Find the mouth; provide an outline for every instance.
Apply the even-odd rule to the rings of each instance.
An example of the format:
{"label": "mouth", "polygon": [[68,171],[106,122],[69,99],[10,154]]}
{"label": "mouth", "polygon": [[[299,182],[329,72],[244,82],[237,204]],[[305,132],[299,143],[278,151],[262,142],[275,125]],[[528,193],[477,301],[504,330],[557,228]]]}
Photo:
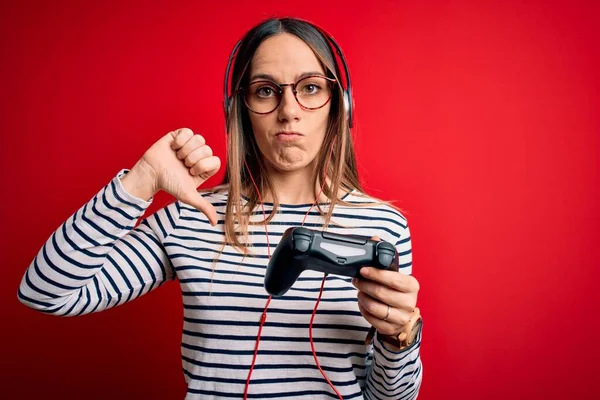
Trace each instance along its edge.
{"label": "mouth", "polygon": [[301,133],[293,131],[281,131],[276,134],[276,137],[283,136],[303,136]]}
{"label": "mouth", "polygon": [[296,141],[301,139],[304,135],[298,132],[292,131],[282,131],[277,133],[276,133],[275,137],[277,141],[289,143],[290,142]]}

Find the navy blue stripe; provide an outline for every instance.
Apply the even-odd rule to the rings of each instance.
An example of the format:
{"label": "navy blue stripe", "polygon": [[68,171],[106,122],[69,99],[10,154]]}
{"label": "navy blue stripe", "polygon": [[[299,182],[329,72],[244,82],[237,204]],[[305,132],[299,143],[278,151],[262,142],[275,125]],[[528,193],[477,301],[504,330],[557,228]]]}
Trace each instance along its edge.
{"label": "navy blue stripe", "polygon": [[[341,218],[355,220],[377,221],[388,222],[406,229],[406,224],[403,224],[396,220],[389,218],[381,217],[377,217],[369,215],[350,214],[339,212],[334,212],[331,218]],[[284,210],[278,210],[278,215],[283,215],[296,216],[294,215],[302,216],[306,215],[306,211],[295,211],[282,209]],[[193,217],[187,217],[183,216],[179,219],[194,222],[207,223],[207,218],[201,219]],[[367,209],[359,208],[352,209],[344,208],[343,211],[354,212],[361,211],[363,210],[368,211]],[[262,210],[252,212],[251,215],[256,216],[263,216]],[[307,214],[310,216],[320,216],[321,214],[317,211],[312,211]],[[216,210],[218,215],[225,215],[225,212]],[[270,211],[265,210],[265,214],[269,217]]]}
{"label": "navy blue stripe", "polygon": [[[158,281],[166,281],[169,276],[166,269],[169,268],[172,273],[173,269],[170,263],[168,259],[169,265],[165,266],[162,260],[158,257],[157,252],[150,247],[150,244],[145,243],[142,237],[140,237],[137,235],[132,235],[132,237],[140,242],[150,253],[160,267],[162,274],[162,278]],[[144,229],[152,229],[148,227],[146,228],[142,227],[142,228],[136,231],[142,234],[144,238],[149,239],[158,249],[163,249],[163,245],[150,233],[146,232]],[[150,232],[154,233],[152,230]],[[174,275],[173,273],[169,275]]]}
{"label": "navy blue stripe", "polygon": [[[111,262],[115,269],[121,276],[128,289],[128,296],[126,301],[130,300],[133,294],[134,288],[127,276],[123,271],[116,261],[111,255],[106,258]],[[119,295],[124,294],[117,287],[115,291],[119,293]],[[125,258],[130,265],[131,269],[135,269],[134,268],[130,261],[126,258]],[[111,283],[115,284],[111,277]]]}
{"label": "navy blue stripe", "polygon": [[[113,180],[110,182],[111,190],[113,191],[111,191],[114,196],[118,201],[131,207],[141,212],[142,212],[146,209],[145,208],[137,205],[126,200],[122,197],[119,195],[118,190]],[[117,179],[121,179],[119,178],[114,178]]]}
{"label": "navy blue stripe", "polygon": [[[232,273],[235,276],[239,275],[242,276],[254,277],[262,279],[264,278],[264,272],[256,273],[241,271],[224,270],[216,268],[215,269],[196,265],[179,265],[175,268],[178,272],[192,270],[203,271],[213,273],[216,275],[221,274],[231,277]],[[350,283],[351,279],[341,276],[328,275],[326,280],[327,282],[340,281],[347,283]],[[295,282],[321,282],[323,277],[308,277],[300,276]],[[263,266],[257,265],[256,268],[266,269]],[[327,290],[331,289],[326,285]],[[181,282],[185,281],[184,278]]]}
{"label": "navy blue stripe", "polygon": [[[249,341],[253,343],[256,341],[256,335],[232,335],[210,334],[183,329],[183,334],[193,337],[201,337],[207,339],[242,341]],[[313,343],[324,343],[347,344],[360,346],[364,346],[364,340],[356,340],[336,338],[329,338],[313,337]],[[270,336],[266,335],[261,337],[261,342],[266,341],[289,342],[294,342],[309,343],[310,339],[308,335],[301,337],[277,336]]]}
{"label": "navy blue stripe", "polygon": [[122,225],[107,215],[102,213],[98,210],[96,205],[97,203],[98,196],[95,196],[92,201],[92,212],[99,217],[103,219],[112,225],[117,229],[122,230],[128,230],[132,227]]}
{"label": "navy blue stripe", "polygon": [[[73,304],[63,315],[66,316],[71,315],[71,314],[73,310],[79,302],[79,300],[80,299],[76,299]],[[79,298],[81,297],[81,289],[79,293]]]}
{"label": "navy blue stripe", "polygon": [[[290,227],[296,227],[305,226],[303,227],[319,230],[323,228],[323,224],[319,223],[311,223],[307,222],[302,225],[302,221],[269,221],[269,227],[282,226],[286,228],[279,232],[269,229],[269,237],[282,237],[286,229]],[[364,226],[352,226],[352,229],[365,230],[370,230],[377,229],[383,231],[385,231],[394,236],[398,236],[397,232],[384,226]],[[209,234],[215,234],[214,230],[198,228],[192,228],[188,226],[179,226],[178,230],[188,231],[200,234],[204,233]],[[328,228],[336,228],[345,229],[345,227],[331,223]],[[259,239],[265,236],[264,231],[258,230],[256,234]],[[178,236],[178,238],[186,239],[190,237]],[[196,237],[191,237],[193,239],[200,239]],[[250,231],[249,236],[253,234]],[[253,246],[257,246],[254,242]],[[204,239],[199,241],[205,241]]]}
{"label": "navy blue stripe", "polygon": [[21,287],[19,287],[18,292],[18,297],[22,300],[29,302],[36,305],[48,308],[54,306],[54,304],[46,302],[44,302],[34,299],[28,297],[23,294],[21,290]]}
{"label": "navy blue stripe", "polygon": [[87,216],[87,207],[89,203],[84,206],[83,211],[81,217],[82,220],[87,223],[90,227],[98,232],[105,238],[111,239],[112,241],[116,241],[120,238],[112,234],[111,234],[102,228],[93,221]]}
{"label": "navy blue stripe", "polygon": [[[251,385],[268,384],[296,383],[303,382],[315,382],[322,383],[324,380],[322,376],[316,377],[306,377],[291,377],[279,378],[257,379],[252,379]],[[225,378],[221,378],[213,376],[203,376],[194,374],[184,369],[184,373],[191,378],[198,381],[217,382],[233,384],[245,385],[246,379]],[[352,386],[350,385],[358,384],[357,380],[345,381],[340,381],[330,380],[337,387]]]}
{"label": "navy blue stripe", "polygon": [[39,268],[37,261],[37,257],[36,257],[33,262],[34,271],[38,277],[39,277],[47,283],[49,283],[49,284],[68,291],[72,290],[76,290],[78,288],[75,286],[70,286],[62,284],[51,279],[45,276]]}
{"label": "navy blue stripe", "polygon": [[[211,363],[192,359],[182,355],[182,360],[183,360],[191,364],[206,368],[234,369],[241,370],[249,370],[250,365],[242,364],[233,364],[229,363],[225,364],[219,363]],[[276,364],[271,363],[267,364],[256,364],[254,367],[255,370],[278,370],[276,369],[289,370],[305,369],[312,370],[317,369],[316,364]],[[324,365],[320,365],[324,371],[333,372],[338,372],[342,373],[352,372],[355,367],[351,366],[347,367],[336,367]]]}
{"label": "navy blue stripe", "polygon": [[90,278],[90,276],[80,276],[72,274],[62,269],[61,269],[54,265],[47,254],[46,249],[46,244],[44,244],[42,248],[42,253],[44,260],[46,264],[47,265],[56,272],[68,278],[73,280],[82,281],[86,280]]}
{"label": "navy blue stripe", "polygon": [[[182,291],[182,296],[196,296],[203,297],[203,296],[222,297],[254,298],[262,299],[266,300],[268,298],[268,294],[257,294],[233,292],[218,292],[198,291],[200,292],[192,291]],[[314,302],[316,298],[296,296],[292,296],[286,295],[277,299],[284,301],[310,301]],[[322,298],[320,302],[357,302],[357,298]]]}
{"label": "navy blue stripe", "polygon": [[[250,393],[246,394],[248,398],[256,398],[260,399],[269,398],[285,398],[290,397],[295,398],[307,396],[312,396],[309,398],[314,398],[315,395],[326,396],[333,398],[338,399],[337,395],[328,392],[315,390],[304,390],[306,391],[281,393],[260,393],[256,394]],[[191,388],[188,387],[188,393],[205,395],[210,396],[214,396],[217,398],[238,398],[242,397],[242,393],[230,393],[217,391],[203,390]],[[359,393],[349,395],[345,395],[343,399],[350,399],[358,397],[362,394]]]}
{"label": "navy blue stripe", "polygon": [[166,238],[168,235],[161,221],[160,216],[160,212],[158,212],[153,215],[154,222],[155,220],[157,225],[160,229],[162,234],[162,238]]}
{"label": "navy blue stripe", "polygon": [[[187,317],[183,317],[185,322],[196,324],[226,326],[259,326],[259,321],[238,321],[240,320],[233,321],[221,320],[199,319]],[[341,324],[331,324],[313,323],[313,329],[324,329],[343,330],[350,331],[367,332],[370,328],[355,325]],[[267,315],[267,320],[264,325],[264,327],[276,327],[305,329],[309,329],[309,323],[292,323],[270,322]]]}
{"label": "navy blue stripe", "polygon": [[[91,313],[95,312],[102,302],[103,299],[99,284],[99,281],[96,275],[93,278],[94,285],[96,289],[97,296],[98,298],[93,309],[92,309],[90,313]],[[110,299],[110,295],[108,295],[109,297]]]}
{"label": "navy blue stripe", "polygon": [[84,269],[93,269],[100,268],[102,264],[96,264],[86,265],[73,259],[65,254],[61,249],[56,240],[56,232],[51,237],[52,247],[57,254],[64,260],[69,263],[79,268]]}
{"label": "navy blue stripe", "polygon": [[85,311],[91,302],[91,295],[89,290],[87,286],[84,287],[84,288],[86,292],[86,296],[87,300],[85,305],[82,308],[77,314],[77,316],[83,315],[85,312]]}
{"label": "navy blue stripe", "polygon": [[[115,246],[114,249],[115,253],[119,254],[128,266],[128,270],[133,272],[139,281],[140,285],[144,285],[145,281],[132,260],[126,255],[124,251]],[[129,247],[133,249],[131,250],[138,256],[138,260],[142,262],[150,271],[151,269],[147,262],[142,258],[140,253],[128,243],[126,241],[122,241]],[[126,282],[130,282],[129,281],[121,266],[117,265],[116,260],[110,256],[106,257],[114,263]],[[130,285],[128,285],[132,291],[133,290],[132,283],[130,287]]]}
{"label": "navy blue stripe", "polygon": [[[264,283],[262,282],[259,283],[251,282],[224,280],[205,278],[187,278],[183,279],[179,279],[181,283],[208,283],[230,285],[236,285],[252,287],[264,287]],[[325,291],[356,291],[356,288],[352,286],[346,287],[325,287]],[[293,290],[303,292],[320,292],[320,287],[308,288],[301,288],[295,287],[289,290]],[[321,281],[322,277],[317,280]]]}
{"label": "navy blue stripe", "polygon": [[[253,355],[255,350],[235,350],[228,348],[210,348],[181,342],[181,346],[185,348],[203,353],[212,354],[237,355]],[[269,356],[273,355],[286,356],[313,356],[312,351],[292,350],[266,350],[259,347],[258,356]],[[327,358],[344,359],[353,357],[362,358],[367,357],[368,353],[351,352],[347,353],[335,353],[319,351],[318,354],[318,358]],[[194,341],[195,344],[198,341]]]}
{"label": "navy blue stripe", "polygon": [[69,238],[66,229],[67,223],[62,224],[62,231],[63,237],[65,240],[69,245],[71,249],[75,251],[80,252],[84,255],[95,258],[102,258],[106,255],[102,254],[97,254],[90,251],[88,249],[80,248]]}
{"label": "navy blue stripe", "polygon": [[375,381],[372,377],[371,379],[373,383],[378,384],[375,387],[377,391],[387,397],[394,394],[394,392],[402,392],[404,387],[410,387],[410,385],[414,384],[413,379],[406,380],[404,383],[400,384],[401,380],[409,376],[417,376],[420,371],[420,367],[417,368],[406,373],[399,378],[392,381],[382,375],[380,371],[386,371],[380,366],[375,366],[370,374],[377,376],[379,379],[379,381]]}
{"label": "navy blue stripe", "polygon": [[[82,238],[86,241],[91,244],[95,247],[101,247],[102,245],[101,243],[97,242],[91,238],[86,234],[78,227],[76,222],[78,217],[78,213],[81,211],[82,213],[85,212],[85,207],[87,207],[87,203],[83,210],[78,210],[73,216],[73,222],[71,225],[72,229]],[[74,246],[74,249],[79,250],[79,246]]]}
{"label": "navy blue stripe", "polygon": [[[172,216],[171,217],[170,206],[164,208],[164,213],[167,217],[169,221],[171,227],[170,231],[173,231],[176,227],[176,223]],[[177,219],[181,218],[180,217],[178,213]],[[167,236],[169,235],[165,235],[165,239]]]}
{"label": "navy blue stripe", "polygon": [[409,237],[407,237],[396,242],[395,245],[396,247],[402,244],[409,242],[411,239],[410,235]]}
{"label": "navy blue stripe", "polygon": [[[210,305],[210,306],[199,304],[183,304],[184,309],[208,311],[208,310],[221,311],[234,311],[245,312],[262,313],[265,307],[251,307]],[[268,314],[280,313],[281,314],[292,314],[297,315],[312,314],[313,311],[308,309],[299,309],[277,308],[269,307]],[[338,315],[357,316],[361,316],[360,311],[333,310],[319,309],[317,313],[325,315]]]}
{"label": "navy blue stripe", "polygon": [[101,196],[102,202],[106,208],[112,212],[115,212],[119,214],[123,217],[130,221],[136,220],[137,218],[135,217],[130,215],[124,211],[119,208],[112,205],[111,205],[106,196],[106,190],[101,191]]}
{"label": "navy blue stripe", "polygon": [[[372,389],[371,392],[376,398],[384,400],[392,396],[396,396],[400,394],[410,388],[414,385],[414,380],[408,380],[402,384],[398,384],[400,380],[409,375],[413,375],[413,372],[418,373],[420,369],[418,367],[416,371],[412,371],[407,374],[390,385],[394,388],[390,389],[386,389],[383,385],[383,383],[387,383],[384,377],[374,368],[369,376],[368,381],[371,382],[370,388]],[[375,381],[373,376],[377,376],[381,381]],[[383,397],[379,397],[380,394]],[[374,393],[373,388],[375,391]]]}
{"label": "navy blue stripe", "polygon": [[25,281],[27,285],[28,286],[36,292],[50,298],[55,299],[62,297],[58,295],[57,294],[51,293],[41,289],[35,285],[33,283],[29,278],[29,274],[31,271],[29,268],[25,273]]}

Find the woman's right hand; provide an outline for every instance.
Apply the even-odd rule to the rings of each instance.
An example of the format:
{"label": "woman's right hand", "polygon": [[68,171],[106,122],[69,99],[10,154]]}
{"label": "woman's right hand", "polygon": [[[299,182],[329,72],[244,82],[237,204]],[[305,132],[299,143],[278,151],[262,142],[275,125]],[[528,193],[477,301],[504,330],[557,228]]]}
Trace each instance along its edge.
{"label": "woman's right hand", "polygon": [[204,138],[186,127],[170,132],[164,136],[149,148],[131,170],[122,179],[123,186],[127,192],[136,197],[148,200],[162,189],[179,200],[196,208],[207,216],[212,225],[217,225],[217,216],[215,208],[197,192],[197,188],[217,172],[220,168],[220,159],[212,154],[212,150],[206,143]]}

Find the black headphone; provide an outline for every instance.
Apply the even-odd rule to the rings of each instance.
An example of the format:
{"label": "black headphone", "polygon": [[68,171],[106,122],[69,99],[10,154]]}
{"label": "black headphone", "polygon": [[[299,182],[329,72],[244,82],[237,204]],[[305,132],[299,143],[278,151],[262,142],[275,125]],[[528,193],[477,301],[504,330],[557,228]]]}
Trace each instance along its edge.
{"label": "black headphone", "polygon": [[[343,90],[343,95],[344,107],[348,116],[348,125],[351,129],[353,125],[353,111],[354,103],[352,95],[352,90],[349,70],[344,56],[340,47],[333,37],[327,34],[321,29],[313,25],[328,41],[332,53],[337,52],[341,61],[344,71],[346,86]],[[229,121],[229,111],[233,95],[229,95],[228,85],[231,66],[242,41],[241,39],[234,47],[230,55],[225,73],[224,88],[224,109],[226,121]]]}

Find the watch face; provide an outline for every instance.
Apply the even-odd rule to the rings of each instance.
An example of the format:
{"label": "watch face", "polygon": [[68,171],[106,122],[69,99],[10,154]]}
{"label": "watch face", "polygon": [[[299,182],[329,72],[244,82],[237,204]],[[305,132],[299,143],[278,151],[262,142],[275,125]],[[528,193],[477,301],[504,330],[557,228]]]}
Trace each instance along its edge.
{"label": "watch face", "polygon": [[422,322],[420,318],[414,325],[407,340],[408,343],[411,344],[413,343],[417,335],[419,328],[420,327]]}

